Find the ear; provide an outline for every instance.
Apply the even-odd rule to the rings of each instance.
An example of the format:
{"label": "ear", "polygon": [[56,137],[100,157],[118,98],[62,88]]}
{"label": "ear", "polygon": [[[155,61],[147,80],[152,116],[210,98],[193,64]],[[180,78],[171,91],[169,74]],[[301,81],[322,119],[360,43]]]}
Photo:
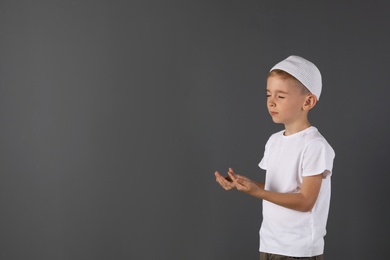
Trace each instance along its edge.
{"label": "ear", "polygon": [[303,108],[303,110],[307,111],[311,109],[315,106],[317,102],[317,98],[316,96],[312,94],[308,94],[305,98]]}

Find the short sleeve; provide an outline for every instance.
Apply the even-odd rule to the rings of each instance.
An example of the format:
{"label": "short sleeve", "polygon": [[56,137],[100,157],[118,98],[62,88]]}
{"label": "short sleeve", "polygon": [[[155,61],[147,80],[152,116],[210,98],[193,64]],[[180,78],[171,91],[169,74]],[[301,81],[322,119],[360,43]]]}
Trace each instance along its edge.
{"label": "short sleeve", "polygon": [[330,145],[326,141],[322,139],[315,139],[310,142],[305,150],[303,159],[302,170],[302,176],[310,176],[317,175],[323,173],[323,178],[326,178],[332,174],[333,162],[335,155],[334,151]]}
{"label": "short sleeve", "polygon": [[270,142],[267,142],[267,144],[265,146],[263,158],[261,160],[258,166],[262,169],[265,170],[267,170],[267,166],[268,154],[268,143]]}

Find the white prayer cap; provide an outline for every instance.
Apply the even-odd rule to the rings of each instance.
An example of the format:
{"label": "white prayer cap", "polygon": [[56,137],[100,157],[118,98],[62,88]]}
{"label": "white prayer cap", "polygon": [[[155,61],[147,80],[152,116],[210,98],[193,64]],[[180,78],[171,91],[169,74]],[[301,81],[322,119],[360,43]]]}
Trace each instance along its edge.
{"label": "white prayer cap", "polygon": [[316,96],[318,100],[320,96],[322,88],[322,79],[321,74],[318,68],[311,62],[303,58],[298,56],[293,55],[280,62],[275,65],[270,71],[277,69],[287,72],[301,82],[310,92]]}

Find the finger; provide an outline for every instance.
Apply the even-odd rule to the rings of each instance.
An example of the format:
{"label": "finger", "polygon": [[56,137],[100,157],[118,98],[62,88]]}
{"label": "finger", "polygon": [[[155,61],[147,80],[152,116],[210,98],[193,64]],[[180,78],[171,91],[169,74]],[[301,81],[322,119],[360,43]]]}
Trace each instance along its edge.
{"label": "finger", "polygon": [[220,182],[221,187],[226,190],[231,190],[232,188],[230,185],[232,184],[228,183],[230,184],[223,183],[225,182]]}
{"label": "finger", "polygon": [[233,168],[229,168],[229,172],[232,173],[230,174],[234,176],[234,179],[237,179],[239,175],[235,173],[234,172]]}
{"label": "finger", "polygon": [[238,190],[246,192],[246,191],[250,190],[251,182],[250,180],[241,178],[237,178],[236,181],[236,187]]}
{"label": "finger", "polygon": [[237,178],[233,172],[229,171],[228,170],[228,175],[231,179],[234,183]]}
{"label": "finger", "polygon": [[222,176],[221,175],[217,175],[216,173],[216,181],[221,185],[223,185]]}
{"label": "finger", "polygon": [[216,181],[218,181],[222,186],[223,180],[224,179],[225,179],[217,170],[215,173]]}
{"label": "finger", "polygon": [[226,180],[225,177],[223,177],[217,170],[215,173],[216,180],[221,181],[219,182],[224,182]]}
{"label": "finger", "polygon": [[237,177],[239,178],[236,178],[236,182],[241,185],[244,185],[245,180],[241,178]]}
{"label": "finger", "polygon": [[[223,178],[223,181],[225,185],[229,190],[235,188],[235,183],[233,181],[229,181],[225,179],[227,178]],[[230,177],[229,178],[230,180]]]}
{"label": "finger", "polygon": [[243,177],[237,174],[234,174],[234,173],[232,168],[229,168],[229,170],[228,174],[233,181],[233,182],[235,186],[238,190],[245,190],[243,189],[247,188],[245,184],[245,178],[241,178]]}
{"label": "finger", "polygon": [[237,174],[236,176],[233,172],[229,171],[228,174],[233,181],[233,183],[234,187],[240,190],[241,190],[246,187],[244,186],[243,185],[243,179],[241,179],[237,178]]}
{"label": "finger", "polygon": [[216,180],[225,190],[229,190],[233,188],[234,187],[231,182],[228,181],[223,177],[219,174],[216,178]]}

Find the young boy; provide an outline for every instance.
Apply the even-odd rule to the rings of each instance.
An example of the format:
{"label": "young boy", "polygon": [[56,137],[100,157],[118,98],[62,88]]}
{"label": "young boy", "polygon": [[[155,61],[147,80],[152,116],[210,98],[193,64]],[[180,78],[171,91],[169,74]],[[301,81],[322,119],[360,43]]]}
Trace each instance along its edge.
{"label": "young boy", "polygon": [[263,200],[263,220],[260,230],[260,260],[279,259],[323,259],[324,242],[330,199],[330,181],[335,153],[332,148],[318,130],[309,123],[308,113],[316,104],[320,97],[322,86],[321,74],[316,66],[308,60],[298,56],[291,56],[276,64],[270,71],[267,81],[267,107],[274,122],[284,124],[285,129],[272,135],[266,144],[264,155],[259,165],[266,173],[265,183],[256,182],[236,173],[229,167],[228,177],[223,177],[219,172],[215,172],[216,181],[226,190],[236,189]]}

